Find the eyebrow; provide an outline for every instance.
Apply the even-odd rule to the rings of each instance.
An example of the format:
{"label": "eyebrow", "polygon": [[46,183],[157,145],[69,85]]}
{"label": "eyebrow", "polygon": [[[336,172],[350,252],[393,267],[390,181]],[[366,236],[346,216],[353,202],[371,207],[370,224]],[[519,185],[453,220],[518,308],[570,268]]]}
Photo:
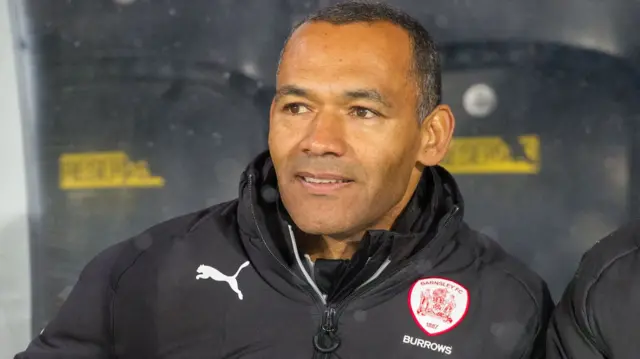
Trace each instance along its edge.
{"label": "eyebrow", "polygon": [[368,100],[379,103],[387,107],[392,107],[377,90],[371,89],[358,89],[360,90],[347,91],[345,94],[346,97],[353,99],[361,99]]}
{"label": "eyebrow", "polygon": [[[358,89],[354,90],[346,91],[343,96],[352,100],[361,99],[368,100],[379,103],[385,106],[390,108],[392,107],[377,90],[373,89]],[[281,97],[289,95],[294,96],[308,98],[312,97],[308,90],[294,85],[286,85],[277,89],[275,96],[276,100]]]}
{"label": "eyebrow", "polygon": [[275,98],[276,100],[281,97],[289,95],[308,98],[308,91],[302,88],[292,85],[286,85],[281,87],[276,90]]}

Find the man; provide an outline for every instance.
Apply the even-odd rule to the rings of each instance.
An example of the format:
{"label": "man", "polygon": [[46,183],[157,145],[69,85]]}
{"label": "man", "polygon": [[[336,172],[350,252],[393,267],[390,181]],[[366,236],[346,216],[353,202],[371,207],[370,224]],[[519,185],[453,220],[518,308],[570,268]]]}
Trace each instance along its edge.
{"label": "man", "polygon": [[448,106],[440,104],[440,60],[427,31],[409,16],[384,5],[348,3],[321,10],[294,29],[283,50],[277,77],[277,89],[270,111],[269,150],[249,165],[241,180],[239,199],[163,223],[132,239],[106,250],[88,265],[60,313],[19,358],[89,357],[94,358],[483,358],[542,358],[551,301],[544,282],[487,238],[463,224],[463,202],[453,177],[437,165],[444,158],[454,130],[454,118]]}
{"label": "man", "polygon": [[637,277],[640,273],[640,221],[635,221],[619,229],[600,241],[584,255],[575,276],[567,288],[553,315],[548,334],[548,358],[578,359],[637,358],[640,354],[640,281]]}

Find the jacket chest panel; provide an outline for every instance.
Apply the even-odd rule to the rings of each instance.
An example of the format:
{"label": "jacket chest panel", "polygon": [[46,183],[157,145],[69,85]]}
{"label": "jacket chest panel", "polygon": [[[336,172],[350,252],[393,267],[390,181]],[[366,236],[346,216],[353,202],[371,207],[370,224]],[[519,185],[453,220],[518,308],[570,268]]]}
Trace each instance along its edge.
{"label": "jacket chest panel", "polygon": [[[116,351],[124,358],[157,357],[168,358],[201,358],[203,353],[207,353],[206,358],[262,358],[298,356],[297,347],[305,353],[299,357],[312,357],[311,339],[316,330],[321,317],[318,308],[308,302],[304,303],[292,300],[271,287],[248,265],[242,269],[240,264],[234,268],[218,269],[212,266],[197,266],[183,273],[157,273],[153,280],[125,283],[118,293],[114,303],[114,323],[116,342]],[[291,345],[292,341],[304,342],[304,345]]]}
{"label": "jacket chest panel", "polygon": [[[528,319],[533,317],[532,307],[520,308],[492,300],[495,290],[484,290],[483,286],[470,284],[465,286],[469,295],[468,300],[460,300],[455,296],[447,296],[445,292],[434,292],[433,287],[425,286],[424,294],[413,294],[413,306],[411,302],[411,287],[387,301],[368,308],[346,310],[340,317],[338,334],[341,339],[341,344],[337,354],[358,353],[361,358],[433,358],[466,359],[488,358],[497,359],[509,359],[520,356],[531,343],[534,322]],[[466,305],[462,318],[455,316],[455,308]]]}

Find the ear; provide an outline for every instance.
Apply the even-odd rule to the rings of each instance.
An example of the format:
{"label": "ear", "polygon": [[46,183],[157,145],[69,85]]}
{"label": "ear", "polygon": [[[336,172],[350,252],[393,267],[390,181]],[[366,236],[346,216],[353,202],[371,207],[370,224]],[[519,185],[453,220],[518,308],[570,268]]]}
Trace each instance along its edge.
{"label": "ear", "polygon": [[449,148],[455,127],[455,119],[449,106],[447,105],[439,105],[424,119],[421,125],[421,135],[422,139],[420,153],[417,160],[424,166],[435,166],[444,158]]}

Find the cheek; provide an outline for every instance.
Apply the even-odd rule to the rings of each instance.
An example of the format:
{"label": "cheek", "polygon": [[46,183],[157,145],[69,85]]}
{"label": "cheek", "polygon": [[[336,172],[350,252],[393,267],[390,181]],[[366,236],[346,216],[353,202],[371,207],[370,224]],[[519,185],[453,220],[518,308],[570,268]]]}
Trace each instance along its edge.
{"label": "cheek", "polygon": [[299,142],[299,138],[303,131],[296,131],[291,124],[290,121],[279,119],[275,119],[271,118],[268,139],[269,150],[270,150],[272,157],[276,158],[281,157],[288,153]]}
{"label": "cheek", "polygon": [[374,192],[378,192],[393,188],[392,192],[396,192],[396,187],[400,190],[407,184],[415,167],[417,155],[418,146],[412,145],[412,140],[405,137],[405,141],[399,141],[398,138],[392,138],[386,139],[386,142],[370,142],[373,144],[366,146],[360,146],[357,155],[360,162],[366,171],[370,190]]}
{"label": "cheek", "polygon": [[408,182],[414,167],[410,162],[399,158],[386,158],[384,162],[381,160],[368,166],[367,166],[369,174],[370,190],[376,193],[384,192],[395,193],[400,189],[404,190]]}
{"label": "cheek", "polygon": [[419,147],[419,141],[415,134],[404,129],[390,129],[392,128],[370,133],[363,131],[353,136],[350,142],[356,153],[357,158],[371,171],[380,172],[384,170],[386,175],[388,171],[392,171],[408,167],[413,167],[417,158]]}

